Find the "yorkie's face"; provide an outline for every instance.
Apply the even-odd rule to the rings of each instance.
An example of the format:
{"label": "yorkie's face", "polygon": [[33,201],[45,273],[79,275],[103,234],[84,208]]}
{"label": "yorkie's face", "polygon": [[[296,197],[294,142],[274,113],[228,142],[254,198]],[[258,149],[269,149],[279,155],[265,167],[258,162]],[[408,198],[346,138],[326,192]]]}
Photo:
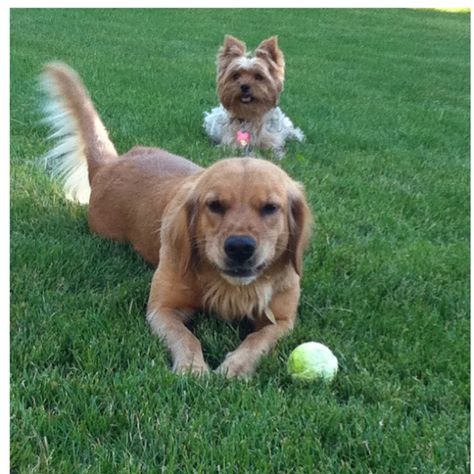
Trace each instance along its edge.
{"label": "yorkie's face", "polygon": [[273,37],[263,41],[256,49],[254,54],[251,58],[246,52],[246,45],[239,40],[231,36],[225,36],[224,45],[219,49],[218,58],[217,93],[223,106],[234,116],[246,120],[257,119],[277,105],[279,96],[283,89],[284,71],[284,57],[277,44],[277,38]]}

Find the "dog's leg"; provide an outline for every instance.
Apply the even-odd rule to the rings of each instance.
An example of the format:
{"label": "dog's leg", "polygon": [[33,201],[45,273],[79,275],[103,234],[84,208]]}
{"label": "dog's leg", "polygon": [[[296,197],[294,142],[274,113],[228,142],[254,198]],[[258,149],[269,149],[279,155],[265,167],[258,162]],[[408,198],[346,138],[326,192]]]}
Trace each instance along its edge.
{"label": "dog's leg", "polygon": [[275,324],[267,320],[261,319],[256,322],[256,330],[247,336],[235,351],[228,353],[225,359],[216,371],[228,377],[249,378],[255,370],[261,357],[271,351],[274,347],[279,339],[293,329],[295,319],[300,290],[299,285],[274,296],[269,306],[275,318]]}
{"label": "dog's leg", "polygon": [[147,319],[153,333],[160,337],[171,353],[172,361],[172,370],[176,373],[190,373],[198,375],[207,373],[210,370],[204,360],[200,342],[185,325],[185,316],[178,311],[166,308],[158,308],[148,310]]}

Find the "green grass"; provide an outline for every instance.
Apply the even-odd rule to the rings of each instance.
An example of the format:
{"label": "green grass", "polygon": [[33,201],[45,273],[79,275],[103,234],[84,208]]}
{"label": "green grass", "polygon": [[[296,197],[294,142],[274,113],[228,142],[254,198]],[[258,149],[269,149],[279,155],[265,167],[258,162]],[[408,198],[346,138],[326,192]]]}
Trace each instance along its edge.
{"label": "green grass", "polygon": [[[469,471],[469,123],[470,83],[469,14],[411,10],[13,10],[11,16],[11,468],[18,473],[130,472],[229,473],[460,473]],[[287,61],[286,88],[281,100],[282,108],[307,135],[305,144],[291,143],[282,166],[305,185],[317,225],[306,260],[298,324],[293,333],[281,341],[248,384],[213,376],[206,380],[175,376],[168,371],[169,357],[161,344],[149,334],[144,315],[152,270],[127,246],[105,241],[88,233],[85,208],[65,202],[58,184],[51,182],[34,160],[48,149],[46,128],[39,123],[37,77],[43,63],[61,58],[80,72],[119,151],[123,152],[136,144],[160,146],[205,165],[223,157],[223,151],[210,145],[201,127],[202,114],[216,104],[214,58],[225,33],[236,35],[254,47],[264,38],[278,33]],[[295,345],[312,339],[329,345],[340,360],[340,374],[331,386],[294,384],[286,373],[286,359]],[[213,367],[239,342],[239,328],[202,316],[194,328]]]}

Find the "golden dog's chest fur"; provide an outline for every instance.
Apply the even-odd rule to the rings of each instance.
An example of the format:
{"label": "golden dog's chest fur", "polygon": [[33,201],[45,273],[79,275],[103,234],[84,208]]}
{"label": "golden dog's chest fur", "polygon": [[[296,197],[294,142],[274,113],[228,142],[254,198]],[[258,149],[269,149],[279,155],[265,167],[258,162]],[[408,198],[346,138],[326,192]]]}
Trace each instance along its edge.
{"label": "golden dog's chest fur", "polygon": [[258,319],[265,313],[271,300],[273,293],[272,285],[270,280],[266,280],[250,285],[232,285],[224,280],[213,280],[208,286],[204,288],[203,301],[205,309],[217,314],[220,318],[228,321],[239,320],[246,316],[250,319]]}
{"label": "golden dog's chest fur", "polygon": [[238,321],[245,317],[251,320],[257,321],[260,319],[265,319],[273,322],[273,316],[269,310],[271,301],[274,294],[282,292],[297,282],[298,278],[292,269],[287,269],[283,268],[280,272],[264,275],[255,282],[248,285],[234,285],[223,279],[212,279],[206,282],[202,287],[202,304],[203,308],[216,314],[221,319],[228,321]]}

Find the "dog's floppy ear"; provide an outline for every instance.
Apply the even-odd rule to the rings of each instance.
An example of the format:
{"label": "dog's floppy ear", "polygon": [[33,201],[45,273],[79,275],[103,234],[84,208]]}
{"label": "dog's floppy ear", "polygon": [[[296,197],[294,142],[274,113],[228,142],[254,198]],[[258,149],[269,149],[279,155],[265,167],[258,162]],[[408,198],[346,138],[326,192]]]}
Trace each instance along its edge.
{"label": "dog's floppy ear", "polygon": [[182,275],[191,270],[196,259],[195,238],[195,234],[197,221],[198,203],[193,188],[189,187],[185,192],[183,197],[177,199],[177,203],[169,212],[163,222],[162,229],[162,245],[169,249],[172,253],[171,257]]}
{"label": "dog's floppy ear", "polygon": [[289,230],[288,249],[290,260],[295,270],[299,276],[302,276],[303,262],[303,254],[309,242],[313,220],[311,212],[305,198],[302,185],[293,182],[291,188],[288,192],[288,226]]}

